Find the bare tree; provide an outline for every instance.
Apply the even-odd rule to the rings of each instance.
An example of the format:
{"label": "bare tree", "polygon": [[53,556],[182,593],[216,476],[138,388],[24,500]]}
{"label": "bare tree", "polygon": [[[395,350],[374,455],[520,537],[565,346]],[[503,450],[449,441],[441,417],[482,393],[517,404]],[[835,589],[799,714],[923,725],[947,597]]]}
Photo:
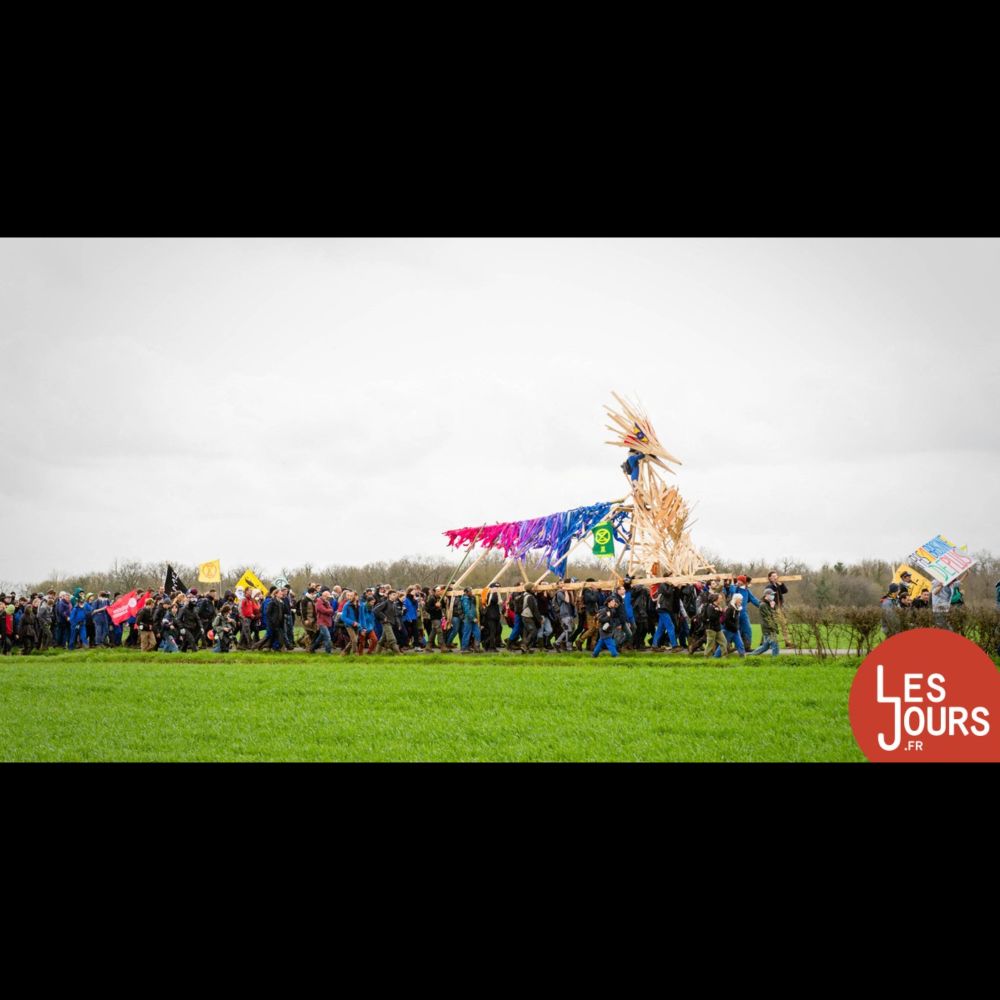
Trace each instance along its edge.
{"label": "bare tree", "polygon": [[[772,564],[760,559],[741,565],[716,554],[705,554],[720,571],[747,570],[759,584],[768,570],[777,568],[782,575],[802,575],[802,581],[789,583],[788,604],[795,607],[865,607],[877,603],[900,563],[871,558],[850,564],[840,562],[815,569],[786,555]],[[404,557],[391,562],[375,561],[359,565],[331,563],[320,569],[313,563],[281,571],[297,593],[302,593],[311,579],[331,586],[336,583],[356,590],[386,582],[398,587],[416,583],[423,586],[452,581],[465,553],[448,552],[448,558]],[[109,570],[68,577],[54,568],[46,580],[21,585],[7,581],[0,588],[22,592],[83,588],[85,592],[109,591],[123,593],[131,590],[162,587],[167,563],[115,559]],[[962,581],[967,604],[995,602],[995,583],[1000,579],[1000,559],[987,551],[975,552],[978,563]],[[567,575],[603,579],[609,576],[613,561],[592,556],[583,545],[567,568]],[[505,561],[501,552],[491,552],[477,565],[467,579],[471,587],[481,587],[494,577]],[[275,578],[260,565],[234,565],[223,577],[222,589],[232,589],[247,568],[253,571],[266,585]],[[197,566],[170,561],[177,573],[189,587],[197,584]],[[525,569],[530,579],[537,579],[547,567],[543,560],[529,557]],[[505,581],[520,580],[517,569],[509,569]],[[478,550],[467,558],[464,569],[479,555]]]}

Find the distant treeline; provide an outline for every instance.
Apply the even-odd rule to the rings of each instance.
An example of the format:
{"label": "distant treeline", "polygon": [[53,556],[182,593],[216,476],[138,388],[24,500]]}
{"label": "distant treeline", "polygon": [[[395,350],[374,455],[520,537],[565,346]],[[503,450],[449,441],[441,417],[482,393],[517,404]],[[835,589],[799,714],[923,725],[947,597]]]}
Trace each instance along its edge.
{"label": "distant treeline", "polygon": [[[789,584],[788,602],[793,606],[816,608],[875,605],[885,592],[900,561],[866,560],[856,563],[825,564],[817,569],[787,557],[768,563],[761,562],[737,563],[710,554],[709,558],[720,571],[746,574],[762,584],[769,570],[776,569],[783,575],[802,575],[803,581]],[[312,581],[359,590],[384,582],[396,586],[445,584],[454,579],[461,555],[441,559],[411,558],[360,565],[330,564],[322,566],[309,564],[277,571],[258,565],[225,566],[220,590],[233,589],[246,569],[250,569],[269,585],[276,576],[284,576],[298,594]],[[1,591],[15,590],[19,593],[52,589],[72,591],[78,585],[88,592],[108,591],[126,593],[133,589],[157,588],[163,585],[167,562],[147,563],[136,561],[118,561],[106,571],[67,576],[53,574],[50,578],[28,584],[0,584]],[[995,585],[1000,578],[1000,559],[988,552],[977,552],[978,563],[964,581],[963,590],[968,603],[994,602]],[[570,562],[568,575],[580,578],[609,579],[614,560],[594,558]],[[466,581],[473,587],[482,587],[492,579],[504,561],[500,555],[490,555],[476,566]],[[170,561],[186,585],[203,591],[208,586],[197,582],[197,566]],[[529,561],[526,569],[529,580],[538,580],[546,567]],[[521,579],[517,570],[512,567],[507,570],[502,582],[514,584]],[[477,556],[470,556],[466,566]]]}

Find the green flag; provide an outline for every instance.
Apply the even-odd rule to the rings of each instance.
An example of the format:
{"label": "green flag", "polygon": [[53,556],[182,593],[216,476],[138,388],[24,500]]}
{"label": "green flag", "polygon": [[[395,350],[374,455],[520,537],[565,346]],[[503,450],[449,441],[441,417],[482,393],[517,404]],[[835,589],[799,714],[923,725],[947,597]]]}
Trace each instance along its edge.
{"label": "green flag", "polygon": [[592,529],[594,541],[593,550],[593,554],[599,556],[614,556],[614,551],[613,528],[610,522],[606,521],[597,525]]}

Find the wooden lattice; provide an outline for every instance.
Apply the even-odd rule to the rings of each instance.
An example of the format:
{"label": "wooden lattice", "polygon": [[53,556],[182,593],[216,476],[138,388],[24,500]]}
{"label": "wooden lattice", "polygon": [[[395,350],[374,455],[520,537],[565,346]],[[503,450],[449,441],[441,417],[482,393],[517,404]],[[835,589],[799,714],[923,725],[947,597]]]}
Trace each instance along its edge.
{"label": "wooden lattice", "polygon": [[687,576],[716,572],[714,566],[707,562],[695,546],[688,530],[691,512],[676,486],[668,485],[660,470],[675,475],[671,464],[679,466],[681,462],[662,446],[642,405],[626,401],[616,393],[612,393],[621,410],[604,407],[615,426],[606,425],[617,438],[606,443],[640,453],[638,480],[632,481],[628,469],[624,470],[631,494],[631,499],[620,506],[629,511],[628,532],[630,543],[628,551],[628,573],[638,577],[666,575]]}

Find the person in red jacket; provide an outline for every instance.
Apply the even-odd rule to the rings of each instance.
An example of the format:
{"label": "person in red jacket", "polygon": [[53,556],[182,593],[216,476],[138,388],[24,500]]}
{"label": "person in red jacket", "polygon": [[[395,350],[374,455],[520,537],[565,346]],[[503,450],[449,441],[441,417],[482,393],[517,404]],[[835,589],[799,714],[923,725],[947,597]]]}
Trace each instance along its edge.
{"label": "person in red jacket", "polygon": [[0,648],[3,654],[7,655],[11,653],[14,636],[14,620],[15,608],[14,604],[6,605],[6,595],[0,595]]}
{"label": "person in red jacket", "polygon": [[259,590],[247,591],[240,603],[241,635],[241,645],[246,649],[250,649],[256,641],[256,636],[253,632],[253,624],[260,614],[260,606],[258,602]]}
{"label": "person in red jacket", "polygon": [[333,624],[335,611],[330,599],[331,595],[329,590],[324,589],[315,601],[316,623],[317,631],[316,636],[308,651],[314,653],[322,641],[326,654],[332,654],[331,628]]}

